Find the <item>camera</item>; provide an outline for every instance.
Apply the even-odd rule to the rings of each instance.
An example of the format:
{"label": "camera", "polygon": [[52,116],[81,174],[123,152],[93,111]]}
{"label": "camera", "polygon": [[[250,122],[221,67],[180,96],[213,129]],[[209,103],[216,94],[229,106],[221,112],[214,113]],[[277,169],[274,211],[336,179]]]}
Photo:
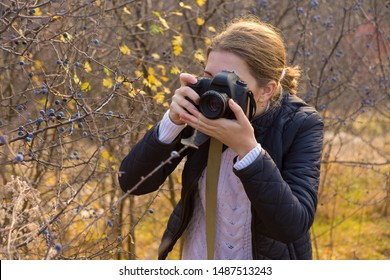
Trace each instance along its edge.
{"label": "camera", "polygon": [[[188,85],[191,88],[200,96],[200,100],[198,108],[203,115],[210,119],[226,118],[231,119],[235,118],[234,114],[230,109],[228,102],[231,97],[243,110],[245,112],[247,112],[248,106],[248,101],[252,94],[248,88],[246,83],[241,80],[235,72],[227,71],[223,71],[211,78],[203,77],[198,79],[197,83]],[[254,110],[250,109],[250,113]],[[250,103],[252,107],[252,102],[250,102]]]}

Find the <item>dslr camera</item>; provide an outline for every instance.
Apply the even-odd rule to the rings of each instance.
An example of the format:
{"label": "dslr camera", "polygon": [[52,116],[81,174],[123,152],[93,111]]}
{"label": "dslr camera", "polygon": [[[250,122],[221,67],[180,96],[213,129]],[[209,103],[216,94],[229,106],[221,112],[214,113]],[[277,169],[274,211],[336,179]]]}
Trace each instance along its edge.
{"label": "dslr camera", "polygon": [[[245,112],[247,112],[249,99],[252,94],[248,88],[246,83],[241,80],[234,72],[226,71],[222,71],[213,78],[209,78],[203,77],[198,79],[197,83],[188,85],[191,88],[200,96],[200,100],[198,108],[203,115],[210,119],[226,118],[231,119],[235,118],[234,114],[230,109],[228,102],[231,97],[243,110]],[[250,102],[250,103],[252,107],[252,102]],[[251,108],[249,112],[252,112]]]}

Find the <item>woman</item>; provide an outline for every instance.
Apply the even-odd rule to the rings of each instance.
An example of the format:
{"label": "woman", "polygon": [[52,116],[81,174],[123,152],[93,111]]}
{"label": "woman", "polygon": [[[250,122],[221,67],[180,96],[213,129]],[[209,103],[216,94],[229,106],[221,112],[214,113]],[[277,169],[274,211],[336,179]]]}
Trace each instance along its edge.
{"label": "woman", "polygon": [[[206,77],[212,78],[222,71],[234,71],[248,86],[256,103],[256,112],[253,118],[249,118],[240,106],[230,99],[228,105],[236,118],[208,119],[198,111],[199,96],[189,85],[198,82],[191,74],[180,74],[181,86],[175,92],[169,109],[161,121],[148,131],[142,140],[134,146],[121,164],[119,180],[122,190],[128,191],[173,152],[182,149],[181,139],[191,136],[194,129],[218,140],[224,144],[219,175],[214,259],[312,259],[312,254],[309,230],[313,222],[316,210],[323,136],[323,123],[317,112],[295,95],[300,74],[298,67],[286,66],[286,51],[280,35],[272,26],[252,18],[242,18],[233,21],[218,35],[214,38],[207,52],[207,62],[204,72]],[[207,259],[205,220],[205,195],[207,155],[210,141],[206,141],[197,149],[190,148],[141,184],[132,194],[140,195],[157,190],[182,159],[187,157],[182,177],[181,199],[171,215],[159,249],[159,259],[165,259],[179,238],[184,234],[183,259]]]}

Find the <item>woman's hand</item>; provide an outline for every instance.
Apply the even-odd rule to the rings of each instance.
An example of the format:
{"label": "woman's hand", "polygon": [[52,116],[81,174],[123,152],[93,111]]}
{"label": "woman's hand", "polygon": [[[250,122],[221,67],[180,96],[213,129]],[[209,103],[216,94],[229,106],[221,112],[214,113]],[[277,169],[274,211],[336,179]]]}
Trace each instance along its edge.
{"label": "woman's hand", "polygon": [[231,99],[230,98],[229,103],[230,108],[235,115],[236,119],[230,119],[222,118],[213,120],[207,118],[198,111],[195,107],[188,106],[187,108],[188,112],[184,111],[179,113],[180,123],[185,123],[207,135],[215,138],[223,143],[235,151],[241,160],[250,150],[256,147],[257,143],[256,139],[254,135],[254,130],[250,122],[240,106]]}
{"label": "woman's hand", "polygon": [[198,111],[194,104],[199,104],[199,95],[193,90],[186,85],[193,84],[197,82],[196,78],[190,74],[182,73],[180,76],[180,81],[181,87],[176,90],[172,98],[172,101],[170,105],[170,109],[169,116],[172,122],[178,125],[186,124],[180,117],[180,113],[181,114],[187,113],[192,111],[197,113]]}

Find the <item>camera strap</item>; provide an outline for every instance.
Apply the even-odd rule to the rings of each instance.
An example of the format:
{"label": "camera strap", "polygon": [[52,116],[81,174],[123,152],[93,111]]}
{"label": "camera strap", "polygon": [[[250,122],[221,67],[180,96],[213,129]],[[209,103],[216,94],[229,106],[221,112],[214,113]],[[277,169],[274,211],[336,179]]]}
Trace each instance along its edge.
{"label": "camera strap", "polygon": [[218,183],[220,167],[223,144],[218,140],[214,138],[210,138],[210,142],[207,165],[206,174],[206,232],[207,256],[210,261],[214,259],[216,223],[217,201]]}
{"label": "camera strap", "polygon": [[249,112],[248,119],[251,121],[256,113],[257,108],[255,98],[254,100],[253,92],[251,91],[248,92],[249,102]]}

